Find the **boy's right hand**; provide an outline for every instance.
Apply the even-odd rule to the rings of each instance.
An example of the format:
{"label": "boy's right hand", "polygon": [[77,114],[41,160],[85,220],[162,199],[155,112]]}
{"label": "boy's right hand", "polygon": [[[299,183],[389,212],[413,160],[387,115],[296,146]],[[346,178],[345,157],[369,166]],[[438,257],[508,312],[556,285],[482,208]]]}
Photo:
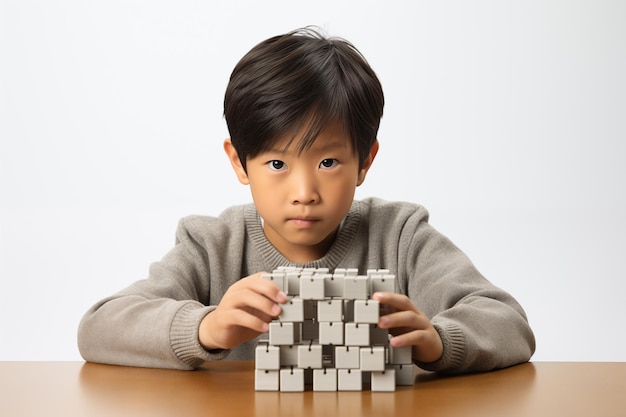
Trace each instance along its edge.
{"label": "boy's right hand", "polygon": [[199,326],[199,342],[206,350],[223,349],[230,349],[240,344],[256,337],[261,333],[268,331],[270,322],[280,314],[281,309],[278,303],[282,304],[287,302],[287,296],[272,282],[261,278],[262,272],[241,279],[231,286],[226,292],[215,310],[205,316]]}

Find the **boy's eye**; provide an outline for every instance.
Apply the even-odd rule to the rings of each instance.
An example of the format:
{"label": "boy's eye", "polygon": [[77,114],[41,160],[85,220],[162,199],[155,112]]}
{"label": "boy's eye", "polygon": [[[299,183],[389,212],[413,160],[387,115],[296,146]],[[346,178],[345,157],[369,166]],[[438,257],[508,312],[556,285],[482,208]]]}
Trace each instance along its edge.
{"label": "boy's eye", "polygon": [[328,158],[321,161],[320,166],[322,168],[330,168],[336,165],[337,164],[337,160],[332,158]]}
{"label": "boy's eye", "polygon": [[286,166],[284,162],[279,160],[273,160],[268,162],[268,165],[271,170],[280,171],[278,170],[283,170]]}

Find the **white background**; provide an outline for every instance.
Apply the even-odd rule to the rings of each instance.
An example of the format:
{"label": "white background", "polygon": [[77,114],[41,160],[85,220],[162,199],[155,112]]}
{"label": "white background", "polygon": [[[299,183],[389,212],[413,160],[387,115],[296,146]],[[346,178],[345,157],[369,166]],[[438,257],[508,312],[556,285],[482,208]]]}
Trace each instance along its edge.
{"label": "white background", "polygon": [[349,39],[364,53],[382,81],[387,99],[380,134],[381,150],[365,184],[357,191],[360,197],[372,195],[421,203],[431,211],[431,223],[458,244],[490,280],[513,293],[526,308],[537,338],[536,361],[626,361],[625,303],[626,255],[626,2],[605,0],[469,1],[318,1],[314,2],[170,1],[0,1],[0,280],[0,360],[81,360],[76,347],[76,328],[83,313],[92,303],[146,276],[148,267],[171,248],[178,218],[190,214],[217,214],[230,205],[250,201],[248,190],[237,182],[220,147],[227,134],[221,105],[229,74],[239,58],[262,39],[307,25],[319,25],[329,34]]}

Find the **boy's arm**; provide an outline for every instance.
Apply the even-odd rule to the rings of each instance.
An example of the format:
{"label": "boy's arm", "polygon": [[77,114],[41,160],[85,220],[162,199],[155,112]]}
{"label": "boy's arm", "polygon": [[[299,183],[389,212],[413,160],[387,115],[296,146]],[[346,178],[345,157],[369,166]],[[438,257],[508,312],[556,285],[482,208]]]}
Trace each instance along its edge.
{"label": "boy's arm", "polygon": [[204,361],[224,358],[228,352],[211,353],[203,349],[192,335],[197,334],[200,320],[215,307],[206,307],[192,301],[179,301],[165,298],[149,299],[141,295],[127,295],[123,292],[103,300],[87,311],[79,326],[78,337],[79,350],[84,359],[91,362],[142,367],[181,369],[192,370]]}
{"label": "boy's arm", "polygon": [[85,313],[78,330],[78,343],[80,352],[85,360],[102,363],[133,366],[184,369],[193,369],[207,360],[221,359],[227,355],[228,351],[211,352],[204,349],[199,342],[198,330],[203,317],[217,307],[208,305],[210,291],[220,292],[218,288],[209,288],[210,278],[207,251],[191,236],[182,220],[177,232],[177,244],[161,261],[151,265],[148,279],[138,281],[120,292],[97,303]]}
{"label": "boy's arm", "polygon": [[411,275],[406,284],[407,294],[413,303],[427,316],[438,333],[443,344],[443,354],[437,361],[417,364],[422,368],[436,371],[454,373],[484,371],[501,368],[528,361],[534,352],[535,340],[524,311],[518,302],[509,294],[486,280],[477,270],[465,254],[444,236],[437,232],[427,222],[421,222],[410,240],[405,273]]}
{"label": "boy's arm", "polygon": [[[151,267],[150,276],[147,280],[138,281],[126,289],[97,303],[86,312],[79,326],[78,341],[80,352],[84,359],[91,362],[144,367],[184,369],[192,369],[207,360],[218,359],[227,353],[212,355],[201,347],[197,337],[199,324],[203,317],[215,308],[206,306],[198,301],[198,297],[187,289],[183,283],[194,283],[193,272],[180,268],[168,271],[171,267],[159,263]],[[170,257],[176,256],[171,252]]]}

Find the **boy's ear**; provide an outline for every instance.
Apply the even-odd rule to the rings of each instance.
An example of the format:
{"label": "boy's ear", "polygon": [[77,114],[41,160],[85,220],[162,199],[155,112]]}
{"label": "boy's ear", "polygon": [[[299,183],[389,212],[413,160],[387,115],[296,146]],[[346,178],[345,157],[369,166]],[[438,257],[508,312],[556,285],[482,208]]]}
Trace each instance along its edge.
{"label": "boy's ear", "polygon": [[223,147],[237,177],[240,183],[244,185],[249,185],[249,181],[247,173],[242,164],[237,152],[230,139],[231,138],[224,139]]}
{"label": "boy's ear", "polygon": [[364,182],[366,175],[372,164],[379,149],[379,142],[376,140],[372,146],[368,155],[364,161],[361,168],[359,172],[357,186],[360,186]]}

